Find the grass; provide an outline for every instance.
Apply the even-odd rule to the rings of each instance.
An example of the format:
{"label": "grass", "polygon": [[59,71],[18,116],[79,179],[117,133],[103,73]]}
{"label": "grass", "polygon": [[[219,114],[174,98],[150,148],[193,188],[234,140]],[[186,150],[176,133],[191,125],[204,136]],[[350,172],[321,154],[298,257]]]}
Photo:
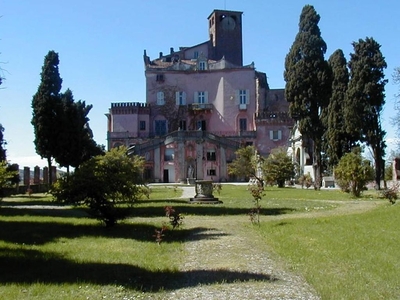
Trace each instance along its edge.
{"label": "grass", "polygon": [[[77,208],[54,209],[52,199],[47,195],[20,196],[4,199],[0,212],[0,266],[0,299],[139,299],[150,295],[161,298],[164,292],[184,287],[185,272],[179,271],[180,263],[185,255],[185,239],[195,231],[207,230],[207,220],[204,224],[204,228],[188,229],[184,227],[173,231],[167,231],[160,246],[155,241],[155,230],[168,220],[164,215],[164,207],[169,204],[188,218],[202,218],[206,220],[215,216],[229,218],[246,215],[252,206],[252,199],[246,186],[224,184],[220,195],[214,194],[224,203],[220,205],[199,205],[187,203],[186,199],[179,199],[182,192],[178,187],[152,187],[150,198],[139,201],[135,208],[135,216],[122,222],[113,228],[103,228],[98,221],[87,218],[84,210]],[[315,217],[317,212],[329,212],[350,202],[379,201],[375,193],[370,192],[360,200],[356,200],[337,190],[323,190],[318,192],[313,190],[288,188],[280,189],[267,187],[261,203],[262,209],[261,228],[246,225],[243,231],[265,241],[269,248],[283,259],[292,270],[303,275],[324,299],[400,299],[400,233],[398,226],[399,205],[389,205],[384,202],[375,209],[359,214]],[[44,208],[22,208],[26,205],[45,205]],[[295,218],[300,213],[315,218]]]}
{"label": "grass", "polygon": [[302,274],[310,284],[314,286],[323,299],[400,299],[400,232],[397,225],[400,212],[400,205],[391,206],[387,204],[374,210],[361,214],[327,217],[312,219],[296,219],[263,223],[260,231],[265,240],[279,255],[285,259],[293,270]]}

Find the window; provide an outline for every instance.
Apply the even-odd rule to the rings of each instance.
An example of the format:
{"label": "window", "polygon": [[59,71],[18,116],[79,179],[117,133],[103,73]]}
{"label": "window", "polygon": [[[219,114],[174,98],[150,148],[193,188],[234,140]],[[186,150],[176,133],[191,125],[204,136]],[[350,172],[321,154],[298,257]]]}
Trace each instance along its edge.
{"label": "window", "polygon": [[239,90],[239,104],[247,104],[247,95],[246,90]]}
{"label": "window", "polygon": [[283,139],[282,138],[282,131],[280,130],[276,130],[272,131],[271,129],[270,134],[270,139],[275,141]]}
{"label": "window", "polygon": [[161,136],[166,134],[167,132],[166,120],[156,120],[155,123],[155,133],[157,136]]}
{"label": "window", "polygon": [[216,161],[216,154],[214,149],[210,149],[212,150],[207,150],[207,161]]}
{"label": "window", "polygon": [[185,105],[186,103],[186,93],[183,91],[178,91],[180,92],[176,92],[176,105]]}
{"label": "window", "polygon": [[200,120],[196,122],[197,128],[196,128],[197,130],[206,131],[206,121],[204,120]]}
{"label": "window", "polygon": [[247,119],[243,118],[239,119],[240,132],[241,131],[247,131]]}
{"label": "window", "polygon": [[199,52],[198,51],[194,51],[194,57],[192,58],[197,59],[199,55]]}
{"label": "window", "polygon": [[195,103],[202,104],[208,103],[208,92],[206,91],[197,91],[199,92],[195,92],[194,101]]}
{"label": "window", "polygon": [[236,104],[243,105],[249,104],[250,100],[249,94],[249,90],[243,89],[241,89],[236,91],[236,95],[237,101],[236,99]]}
{"label": "window", "polygon": [[173,161],[174,159],[174,149],[166,149],[165,152],[164,157],[164,161]]}
{"label": "window", "polygon": [[200,61],[198,65],[198,69],[201,70],[206,70],[207,68],[206,62],[204,61]]}
{"label": "window", "polygon": [[139,124],[139,130],[146,130],[146,121],[140,121]]}
{"label": "window", "polygon": [[207,171],[207,175],[210,176],[216,176],[216,170],[214,169],[208,169]]}
{"label": "window", "polygon": [[186,120],[180,120],[179,123],[179,129],[182,130],[186,130]]}
{"label": "window", "polygon": [[164,105],[165,103],[164,92],[160,91],[161,92],[157,92],[157,105]]}
{"label": "window", "polygon": [[157,74],[156,77],[156,81],[159,82],[163,82],[164,80],[164,75],[162,74]]}

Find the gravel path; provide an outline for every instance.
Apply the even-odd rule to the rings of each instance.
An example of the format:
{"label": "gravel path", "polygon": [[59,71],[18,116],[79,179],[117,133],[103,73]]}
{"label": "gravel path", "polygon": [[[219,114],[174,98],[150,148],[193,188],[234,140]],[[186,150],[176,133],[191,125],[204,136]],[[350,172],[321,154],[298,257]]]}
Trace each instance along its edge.
{"label": "gravel path", "polygon": [[[246,236],[240,231],[241,223],[249,221],[247,216],[231,218],[208,216],[201,219],[191,218],[185,219],[185,228],[196,229],[190,240],[185,242],[186,251],[185,260],[181,265],[182,270],[187,274],[185,279],[187,288],[176,290],[165,295],[164,299],[290,299],[319,299],[315,292],[301,277],[287,271],[283,264],[272,258],[261,241],[252,239]],[[183,187],[182,198],[189,198],[194,196],[194,187]]]}

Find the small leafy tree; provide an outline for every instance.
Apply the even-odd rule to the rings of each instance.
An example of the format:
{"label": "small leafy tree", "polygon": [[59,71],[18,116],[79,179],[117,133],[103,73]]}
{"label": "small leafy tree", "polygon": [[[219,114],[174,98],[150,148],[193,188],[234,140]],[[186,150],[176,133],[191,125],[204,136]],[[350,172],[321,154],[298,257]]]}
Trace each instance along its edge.
{"label": "small leafy tree", "polygon": [[260,217],[261,207],[260,200],[261,202],[263,195],[264,197],[264,188],[259,184],[251,184],[248,189],[250,192],[253,198],[253,202],[254,206],[250,212],[249,214],[251,222],[254,224],[256,224],[260,225]]}
{"label": "small leafy tree", "polygon": [[112,149],[104,155],[100,155],[90,159],[82,164],[73,174],[58,181],[57,182],[51,192],[56,200],[64,203],[78,205],[83,205],[88,207],[92,215],[104,222],[107,227],[114,226],[118,220],[128,217],[132,212],[132,207],[136,200],[140,198],[144,193],[144,189],[142,176],[144,165],[144,159],[138,156],[127,157],[125,146]]}
{"label": "small leafy tree", "polygon": [[3,194],[3,192],[2,190],[7,187],[11,186],[13,178],[18,174],[18,173],[19,172],[10,170],[8,165],[6,161],[2,160],[4,161],[0,161],[0,201]]}
{"label": "small leafy tree", "polygon": [[228,173],[235,175],[239,177],[252,177],[256,178],[258,182],[262,185],[264,181],[258,175],[257,170],[260,165],[261,161],[256,152],[255,148],[252,146],[243,147],[238,149],[235,153],[236,157],[228,166]]}
{"label": "small leafy tree", "polygon": [[262,165],[263,172],[265,181],[271,183],[277,184],[281,188],[285,186],[285,181],[289,180],[293,178],[295,174],[295,168],[291,158],[287,154],[286,148],[281,147],[273,150],[269,156],[267,157]]}
{"label": "small leafy tree", "polygon": [[343,191],[350,193],[355,197],[359,197],[364,189],[365,190],[368,182],[374,179],[374,172],[373,168],[368,160],[362,158],[361,151],[360,147],[356,147],[351,152],[344,155],[340,160],[335,170],[335,177],[339,186],[340,186]]}

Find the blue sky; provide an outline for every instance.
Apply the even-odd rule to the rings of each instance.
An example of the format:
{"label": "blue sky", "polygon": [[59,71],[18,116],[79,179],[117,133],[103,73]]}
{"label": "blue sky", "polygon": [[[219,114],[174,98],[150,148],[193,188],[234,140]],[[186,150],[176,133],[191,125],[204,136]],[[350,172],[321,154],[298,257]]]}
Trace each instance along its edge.
{"label": "blue sky", "polygon": [[361,38],[372,37],[380,44],[387,63],[386,78],[390,80],[386,87],[386,103],[383,119],[389,142],[395,138],[395,131],[389,120],[394,116],[394,96],[400,89],[391,81],[394,68],[400,67],[400,26],[399,21],[400,2],[396,0],[358,0],[316,1],[304,2],[297,0],[266,1],[262,0],[243,1],[239,0],[205,0],[201,1],[183,0],[158,1],[120,0],[109,1],[73,0],[64,1],[36,0],[0,0],[0,62],[6,79],[0,90],[0,122],[4,126],[8,160],[21,166],[45,166],[46,162],[36,154],[33,142],[34,138],[33,128],[30,122],[32,117],[31,102],[40,82],[40,74],[45,54],[50,50],[58,51],[60,60],[59,70],[63,81],[62,92],[70,87],[76,100],[84,100],[93,107],[89,115],[90,123],[97,143],[106,145],[107,120],[104,114],[108,112],[111,102],[145,102],[145,85],[143,55],[145,49],[152,60],[161,52],[168,53],[170,47],[191,46],[208,40],[208,25],[207,18],[214,9],[227,9],[243,12],[243,33],[244,65],[254,62],[257,70],[267,73],[270,88],[284,88],[283,74],[285,57],[298,31],[299,16],[304,5],[313,5],[321,17],[319,25],[328,48],[326,59],[337,49],[343,49],[347,59],[353,50],[351,43]]}

